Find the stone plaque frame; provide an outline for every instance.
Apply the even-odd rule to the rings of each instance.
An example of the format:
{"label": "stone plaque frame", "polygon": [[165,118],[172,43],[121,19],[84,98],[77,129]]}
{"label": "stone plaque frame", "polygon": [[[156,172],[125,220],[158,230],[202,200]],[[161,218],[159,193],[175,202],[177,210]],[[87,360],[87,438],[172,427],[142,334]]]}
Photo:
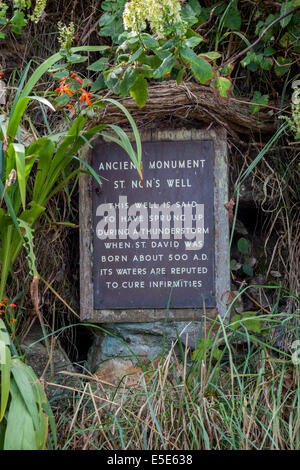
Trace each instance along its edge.
{"label": "stone plaque frame", "polygon": [[[207,130],[190,129],[170,130],[146,130],[140,132],[142,142],[209,140],[213,142],[214,176],[215,259],[215,284],[216,308],[206,309],[206,314],[211,318],[218,314],[224,316],[227,309],[221,300],[222,294],[230,289],[229,226],[228,212],[223,205],[228,202],[227,136],[224,128],[215,128]],[[92,209],[92,177],[82,173],[79,184],[79,207],[80,241],[80,314],[82,321],[94,323],[134,323],[160,321],[166,320],[166,309],[128,309],[106,310],[96,310],[93,305],[94,291],[92,270],[93,256]],[[169,309],[167,321],[194,321],[201,320],[203,309],[186,308],[184,309]],[[86,160],[91,164],[92,152],[90,149],[86,155]]]}

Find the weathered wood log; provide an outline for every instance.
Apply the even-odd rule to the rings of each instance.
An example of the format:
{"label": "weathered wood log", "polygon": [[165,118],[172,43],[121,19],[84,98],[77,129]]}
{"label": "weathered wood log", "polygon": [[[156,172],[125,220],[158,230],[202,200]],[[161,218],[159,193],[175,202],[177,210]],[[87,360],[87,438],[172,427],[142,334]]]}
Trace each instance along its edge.
{"label": "weathered wood log", "polygon": [[[219,98],[210,87],[187,82],[177,85],[175,81],[169,81],[150,86],[147,103],[144,108],[138,108],[132,98],[121,99],[120,101],[128,110],[138,124],[148,121],[164,118],[170,116],[177,117],[185,120],[189,119],[196,120],[208,123],[216,123],[226,128],[231,134],[240,133],[247,134],[259,132],[264,133],[273,133],[276,129],[276,119],[272,110],[262,111],[256,114],[251,113],[249,106],[245,101],[237,99],[231,99],[226,103]],[[121,124],[127,122],[127,119],[117,106],[109,105],[103,112],[101,116],[101,122],[106,123]]]}

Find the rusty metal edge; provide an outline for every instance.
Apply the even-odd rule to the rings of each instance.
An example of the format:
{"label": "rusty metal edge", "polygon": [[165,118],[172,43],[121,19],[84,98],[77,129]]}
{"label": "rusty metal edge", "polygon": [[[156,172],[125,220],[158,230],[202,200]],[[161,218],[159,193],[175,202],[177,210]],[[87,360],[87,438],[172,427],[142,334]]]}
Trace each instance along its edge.
{"label": "rusty metal edge", "polygon": [[[217,307],[213,309],[207,309],[206,314],[210,317],[214,317],[218,314],[223,318],[227,310],[221,299],[224,292],[230,290],[230,275],[229,236],[229,222],[227,212],[224,205],[228,200],[227,140],[227,134],[225,129],[221,127],[217,127],[207,130],[192,129],[160,130],[145,130],[141,132],[141,141],[212,140],[214,144],[214,194],[215,228],[215,267],[216,301]],[[79,184],[79,212],[80,234],[80,305],[81,321],[95,323],[135,323],[159,321],[194,321],[201,320],[203,313],[202,309],[172,309],[167,313],[165,309],[99,310],[94,310],[93,303],[92,255],[93,251],[92,238],[92,201],[91,192],[92,178],[85,174],[81,174]],[[92,151],[89,149],[84,151],[86,160],[91,163]],[[94,140],[99,142],[99,137]],[[132,138],[131,134],[127,135]]]}

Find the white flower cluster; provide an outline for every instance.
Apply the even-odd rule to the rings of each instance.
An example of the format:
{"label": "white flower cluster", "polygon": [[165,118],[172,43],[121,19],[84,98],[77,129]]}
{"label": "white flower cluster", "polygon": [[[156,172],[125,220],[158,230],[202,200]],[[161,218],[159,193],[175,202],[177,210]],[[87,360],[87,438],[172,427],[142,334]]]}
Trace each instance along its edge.
{"label": "white flower cluster", "polygon": [[62,49],[70,49],[75,35],[75,26],[73,22],[70,22],[68,26],[59,21],[57,25],[58,27],[58,33],[59,33],[58,37],[58,41]]}
{"label": "white flower cluster", "polygon": [[30,18],[34,23],[38,23],[45,9],[47,2],[47,0],[36,0],[35,8],[34,9],[33,13]]}
{"label": "white flower cluster", "polygon": [[185,23],[181,17],[181,6],[179,0],[132,0],[126,3],[123,15],[124,29],[130,29],[137,32],[146,28],[148,22],[153,33],[157,35],[158,38],[163,38],[166,34],[166,27],[178,24],[184,27]]}

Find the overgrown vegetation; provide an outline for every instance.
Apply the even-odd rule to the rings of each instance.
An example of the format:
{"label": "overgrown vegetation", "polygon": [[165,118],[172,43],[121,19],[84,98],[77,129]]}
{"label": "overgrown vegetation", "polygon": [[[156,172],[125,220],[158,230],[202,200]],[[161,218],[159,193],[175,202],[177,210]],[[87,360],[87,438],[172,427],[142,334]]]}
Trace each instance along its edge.
{"label": "overgrown vegetation", "polygon": [[[299,392],[299,261],[300,257],[299,98],[300,0],[280,1],[136,0],[73,1],[71,5],[63,0],[0,1],[0,365],[0,448],[111,449],[300,449]],[[79,172],[87,172],[97,176],[83,158],[79,150],[107,127],[116,134],[105,135],[123,147],[136,166],[139,177],[143,181],[142,153],[137,127],[203,126],[203,122],[224,125],[228,131],[229,160],[232,198],[226,206],[231,224],[231,249],[232,291],[223,294],[228,310],[226,319],[203,319],[193,351],[179,343],[169,351],[162,350],[162,356],[148,364],[135,357],[129,357],[136,365],[116,384],[110,386],[100,372],[90,370],[85,362],[83,374],[71,374],[80,381],[76,386],[61,386],[61,401],[50,400],[55,417],[55,423],[42,386],[26,362],[26,354],[19,348],[19,340],[25,337],[35,321],[40,321],[51,367],[55,336],[62,333],[70,340],[74,313],[78,315],[73,277],[65,270],[63,276],[56,276],[72,250],[61,231],[78,227],[76,193]],[[249,202],[242,204],[249,187],[257,217],[250,231]],[[119,123],[132,127],[137,142],[134,149]],[[172,91],[175,87],[189,98],[183,103]],[[17,436],[14,430],[21,415],[24,424]],[[42,296],[38,289],[40,275],[44,282]],[[198,100],[196,92],[205,96],[204,104]],[[238,224],[244,212],[245,227]]]}
{"label": "overgrown vegetation", "polygon": [[[275,310],[260,316],[262,334],[256,334],[255,321],[249,314],[239,319],[235,318],[228,324],[223,320],[219,319],[200,325],[198,334],[200,339],[203,329],[207,331],[205,338],[200,340],[191,358],[188,348],[184,348],[179,341],[180,355],[176,354],[175,343],[170,351],[147,366],[140,364],[130,368],[116,383],[109,384],[111,377],[106,374],[91,375],[88,371],[78,376],[82,379],[81,389],[73,389],[73,406],[70,412],[62,405],[55,410],[57,421],[59,449],[158,450],[197,450],[226,450],[299,449],[299,351],[296,347],[292,357],[281,350],[274,332],[279,327],[289,328],[298,336],[298,330],[294,325],[295,315],[280,314]],[[70,388],[62,386],[60,396],[62,404],[70,395]],[[185,338],[184,330],[181,335],[181,339]]]}

